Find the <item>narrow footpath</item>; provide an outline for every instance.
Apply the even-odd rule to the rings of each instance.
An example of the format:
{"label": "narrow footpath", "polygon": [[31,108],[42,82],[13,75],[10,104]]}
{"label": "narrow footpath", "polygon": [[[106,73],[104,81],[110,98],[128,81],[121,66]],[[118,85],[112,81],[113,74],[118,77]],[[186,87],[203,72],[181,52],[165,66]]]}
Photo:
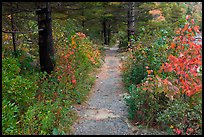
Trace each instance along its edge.
{"label": "narrow footpath", "polygon": [[75,108],[77,111],[80,118],[77,122],[73,125],[74,135],[128,135],[132,134],[132,130],[128,127],[127,120],[127,115],[128,111],[123,97],[125,94],[125,89],[122,82],[121,73],[119,66],[121,66],[120,58],[116,56],[118,47],[114,47],[106,51],[105,63],[103,65],[100,72],[97,76],[96,83],[92,89],[91,94],[85,105],[81,105],[80,107]]}

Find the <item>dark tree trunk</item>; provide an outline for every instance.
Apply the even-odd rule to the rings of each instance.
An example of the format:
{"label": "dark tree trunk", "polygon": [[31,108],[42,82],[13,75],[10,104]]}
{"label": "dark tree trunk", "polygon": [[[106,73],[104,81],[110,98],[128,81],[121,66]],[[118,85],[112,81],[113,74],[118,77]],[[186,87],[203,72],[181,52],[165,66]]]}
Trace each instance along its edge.
{"label": "dark tree trunk", "polygon": [[85,27],[84,14],[84,8],[83,8],[81,13],[82,19],[82,27],[84,28]]}
{"label": "dark tree trunk", "polygon": [[[130,41],[130,11],[128,6],[128,12],[127,12],[127,37],[128,37],[128,43]],[[128,5],[129,6],[129,5]]]}
{"label": "dark tree trunk", "polygon": [[36,12],[38,16],[38,29],[42,31],[39,31],[39,47],[40,63],[41,69],[42,71],[46,71],[49,75],[54,69],[55,64],[54,61],[54,51],[52,35],[52,25],[51,20],[52,22],[50,7],[48,3],[45,4],[47,5],[42,8],[42,7]]}
{"label": "dark tree trunk", "polygon": [[131,6],[130,15],[130,29],[131,35],[133,35],[135,31],[135,5],[134,7],[135,3],[136,2],[131,2]]}
{"label": "dark tree trunk", "polygon": [[108,39],[107,37],[108,41],[108,46],[110,44],[111,34],[111,27],[109,23],[108,26]]}
{"label": "dark tree trunk", "polygon": [[11,21],[12,35],[13,44],[14,52],[14,56],[17,57],[16,48],[16,34],[15,30],[16,32],[14,24],[14,18],[12,13],[11,15]]}
{"label": "dark tree trunk", "polygon": [[130,35],[134,35],[135,29],[135,2],[129,2],[128,7],[128,42],[130,42],[130,48],[132,46],[132,42],[130,37],[132,36]]}
{"label": "dark tree trunk", "polygon": [[108,45],[107,31],[107,22],[105,18],[103,21],[103,30],[104,40],[104,44],[107,45]]}

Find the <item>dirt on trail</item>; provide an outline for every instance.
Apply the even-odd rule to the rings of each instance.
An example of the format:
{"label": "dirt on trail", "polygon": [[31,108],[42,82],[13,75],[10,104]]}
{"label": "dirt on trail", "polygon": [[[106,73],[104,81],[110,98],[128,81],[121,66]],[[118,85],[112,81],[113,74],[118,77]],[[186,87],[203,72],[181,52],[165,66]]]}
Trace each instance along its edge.
{"label": "dirt on trail", "polygon": [[97,78],[95,84],[92,89],[91,93],[88,100],[84,103],[74,108],[77,112],[79,116],[78,120],[73,126],[74,135],[127,135],[144,134],[136,128],[131,125],[127,118],[128,112],[128,108],[125,103],[124,96],[127,94],[124,86],[122,80],[120,68],[122,63],[119,57],[117,56],[118,52],[117,53],[118,47],[114,47],[106,51],[105,63],[102,65],[100,73],[96,76]]}

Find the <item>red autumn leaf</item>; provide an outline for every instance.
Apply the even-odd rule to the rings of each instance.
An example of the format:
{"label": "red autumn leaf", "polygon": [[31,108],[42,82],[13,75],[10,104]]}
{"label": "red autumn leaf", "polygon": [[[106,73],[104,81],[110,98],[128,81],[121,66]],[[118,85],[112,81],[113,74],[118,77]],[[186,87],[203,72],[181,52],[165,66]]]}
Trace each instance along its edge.
{"label": "red autumn leaf", "polygon": [[168,71],[171,72],[173,71],[172,65],[169,65]]}
{"label": "red autumn leaf", "polygon": [[180,135],[181,134],[181,130],[180,130],[177,128],[173,130],[176,134]]}
{"label": "red autumn leaf", "polygon": [[191,19],[191,23],[194,24],[195,24],[194,19]]}
{"label": "red autumn leaf", "polygon": [[180,58],[184,56],[184,54],[180,52],[179,55]]}
{"label": "red autumn leaf", "polygon": [[[190,26],[194,24],[194,20],[191,20],[191,24],[186,24],[183,29],[179,29],[177,32],[178,35],[180,30],[183,31],[181,35],[176,37],[169,47],[173,50],[174,50],[174,55],[170,54],[167,59],[168,59],[168,62],[165,62],[161,67],[159,72],[161,72],[161,70],[164,70],[164,72],[169,72],[174,71],[179,78],[180,76],[179,82],[173,84],[176,84],[178,88],[180,88],[181,91],[189,96],[190,96],[198,92],[202,91],[202,82],[200,78],[200,74],[198,76],[199,68],[202,64],[202,54],[201,52],[202,48],[202,44],[198,44],[193,36],[195,35],[194,32],[200,33],[199,30],[199,26]],[[167,80],[163,80],[164,84],[167,84]],[[183,33],[187,31],[190,33]],[[188,16],[189,20],[190,16]],[[175,49],[175,45],[177,45],[176,47]]]}
{"label": "red autumn leaf", "polygon": [[72,79],[72,84],[76,84],[76,80],[74,79]]}
{"label": "red autumn leaf", "polygon": [[202,85],[196,85],[195,87],[195,91],[200,91],[202,89]]}
{"label": "red autumn leaf", "polygon": [[199,27],[200,26],[197,26],[193,27],[194,31],[200,34]]}
{"label": "red autumn leaf", "polygon": [[186,15],[186,20],[190,19],[190,15]]}
{"label": "red autumn leaf", "polygon": [[59,82],[61,78],[59,75],[58,78]]}
{"label": "red autumn leaf", "polygon": [[184,73],[184,77],[187,78],[190,76],[186,73]]}
{"label": "red autumn leaf", "polygon": [[183,31],[184,33],[188,28],[189,24],[187,23],[184,27],[181,32],[183,35]]}
{"label": "red autumn leaf", "polygon": [[188,32],[192,32],[192,29],[190,28],[188,28]]}
{"label": "red autumn leaf", "polygon": [[193,94],[192,91],[188,90],[187,92],[186,90],[186,93],[189,97]]}
{"label": "red autumn leaf", "polygon": [[152,70],[147,70],[148,75],[151,74]]}
{"label": "red autumn leaf", "polygon": [[166,79],[163,80],[164,85],[167,85],[168,84],[168,80]]}
{"label": "red autumn leaf", "polygon": [[171,43],[171,48],[173,49],[175,47],[175,43]]}
{"label": "red autumn leaf", "polygon": [[72,55],[75,53],[73,51],[69,53]]}

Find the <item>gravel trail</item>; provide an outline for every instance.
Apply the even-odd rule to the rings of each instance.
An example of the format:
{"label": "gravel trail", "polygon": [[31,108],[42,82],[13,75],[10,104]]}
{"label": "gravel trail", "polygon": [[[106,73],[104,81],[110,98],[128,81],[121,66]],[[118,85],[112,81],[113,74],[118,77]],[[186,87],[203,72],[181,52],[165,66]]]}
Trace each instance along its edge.
{"label": "gravel trail", "polygon": [[125,94],[125,88],[124,88],[121,76],[121,72],[119,67],[121,66],[120,58],[116,56],[118,47],[114,47],[106,51],[105,63],[103,65],[100,72],[97,76],[96,82],[91,92],[92,93],[85,104],[87,105],[81,105],[75,108],[77,111],[80,118],[77,122],[73,125],[74,135],[128,135],[132,134],[131,128],[129,128],[127,120],[127,107],[123,98]]}

